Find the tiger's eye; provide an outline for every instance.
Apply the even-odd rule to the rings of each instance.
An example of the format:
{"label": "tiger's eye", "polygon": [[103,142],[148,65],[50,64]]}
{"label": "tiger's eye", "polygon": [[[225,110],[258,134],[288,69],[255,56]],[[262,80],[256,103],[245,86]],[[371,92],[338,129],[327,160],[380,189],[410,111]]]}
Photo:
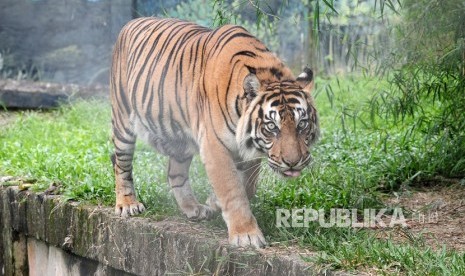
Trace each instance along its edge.
{"label": "tiger's eye", "polygon": [[267,129],[271,131],[276,129],[276,125],[272,122],[270,122],[266,124],[266,127],[269,128]]}
{"label": "tiger's eye", "polygon": [[298,125],[298,128],[302,130],[303,129],[304,129],[308,126],[308,122],[305,120],[301,120]]}

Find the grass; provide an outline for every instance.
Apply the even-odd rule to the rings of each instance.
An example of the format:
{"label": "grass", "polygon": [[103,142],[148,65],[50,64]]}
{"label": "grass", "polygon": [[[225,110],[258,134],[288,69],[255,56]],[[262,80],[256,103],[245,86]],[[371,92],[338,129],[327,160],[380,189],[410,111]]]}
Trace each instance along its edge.
{"label": "grass", "polygon": [[[296,244],[321,252],[311,259],[326,267],[349,270],[363,269],[388,274],[407,274],[456,275],[465,274],[465,254],[446,249],[435,251],[417,241],[422,237],[414,237],[410,243],[398,243],[388,239],[379,239],[369,230],[349,228],[322,228],[313,223],[307,228],[275,228],[275,208],[307,208],[320,209],[343,208],[358,209],[383,207],[382,192],[392,191],[420,177],[434,176],[436,166],[431,168],[429,160],[434,152],[427,149],[434,141],[421,140],[422,134],[413,128],[415,121],[406,119],[401,125],[383,121],[373,111],[369,98],[387,87],[385,82],[361,77],[345,77],[325,80],[319,78],[315,96],[321,119],[322,139],[314,149],[315,163],[298,179],[285,181],[266,171],[262,177],[256,198],[252,203],[253,211],[268,240],[273,243]],[[114,183],[110,157],[112,147],[109,137],[110,108],[107,102],[95,100],[78,102],[51,112],[22,112],[15,122],[0,132],[0,175],[14,175],[37,180],[34,189],[43,190],[53,183],[60,184],[62,194],[66,200],[79,200],[110,205],[114,203]],[[144,215],[158,218],[173,216],[182,217],[168,188],[166,177],[167,159],[143,144],[138,144],[134,164],[134,178],[139,196],[149,210]],[[204,202],[211,190],[200,160],[196,157],[191,168],[191,181],[200,200]],[[207,224],[225,227],[220,217]]]}
{"label": "grass", "polygon": [[0,156],[0,172],[4,175],[15,175],[37,179],[36,189],[45,189],[51,182],[62,183],[65,199],[80,199],[89,200],[96,198],[103,202],[108,203],[112,201],[113,188],[111,167],[105,165],[109,160],[110,143],[108,139],[108,131],[109,123],[104,121],[109,117],[108,105],[101,103],[81,103],[73,106],[68,106],[50,113],[36,112],[28,112],[20,113],[16,123],[7,128],[0,133],[0,143],[1,147]]}

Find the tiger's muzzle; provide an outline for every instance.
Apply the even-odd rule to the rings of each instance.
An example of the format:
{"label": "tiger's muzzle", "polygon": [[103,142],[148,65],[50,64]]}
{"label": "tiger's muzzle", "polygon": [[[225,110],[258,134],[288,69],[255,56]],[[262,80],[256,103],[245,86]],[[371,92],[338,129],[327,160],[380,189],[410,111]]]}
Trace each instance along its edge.
{"label": "tiger's muzzle", "polygon": [[307,155],[297,160],[287,160],[283,158],[279,161],[276,160],[271,156],[268,157],[268,163],[272,170],[281,175],[285,177],[291,178],[300,176],[301,172],[312,160],[312,157],[309,152]]}

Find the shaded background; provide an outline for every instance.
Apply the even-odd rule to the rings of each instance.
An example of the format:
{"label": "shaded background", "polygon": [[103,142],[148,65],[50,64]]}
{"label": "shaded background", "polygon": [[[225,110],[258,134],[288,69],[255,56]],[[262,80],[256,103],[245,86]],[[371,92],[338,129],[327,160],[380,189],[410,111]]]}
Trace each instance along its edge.
{"label": "shaded background", "polygon": [[5,71],[10,70],[10,78],[20,72],[35,79],[49,80],[59,82],[77,82],[82,83],[103,82],[107,75],[109,59],[112,45],[122,25],[132,18],[131,2],[123,0],[86,0],[34,0],[3,0],[0,5],[0,52],[3,57],[3,66]]}
{"label": "shaded background", "polygon": [[[284,5],[281,1],[261,1],[267,5],[260,8],[265,14],[259,14],[253,1],[218,1],[196,0],[187,1],[175,0],[164,1],[144,0],[1,0],[0,8],[0,78],[29,79],[65,83],[91,84],[108,82],[108,72],[112,46],[120,29],[128,21],[139,16],[151,16],[176,17],[194,21],[205,26],[214,27],[229,21],[244,26],[253,34],[259,37],[268,47],[274,51],[297,73],[307,64],[319,73],[336,73],[353,71],[357,64],[374,65],[368,61],[374,50],[383,53],[375,45],[386,46],[388,42],[383,20],[373,16],[375,0],[365,1],[338,1],[333,5],[338,11],[337,15],[327,8],[319,10],[321,18],[316,27],[312,15],[318,7],[311,0],[293,1]],[[280,18],[273,17],[274,13],[280,13]],[[318,29],[318,36],[316,39],[314,29]]]}

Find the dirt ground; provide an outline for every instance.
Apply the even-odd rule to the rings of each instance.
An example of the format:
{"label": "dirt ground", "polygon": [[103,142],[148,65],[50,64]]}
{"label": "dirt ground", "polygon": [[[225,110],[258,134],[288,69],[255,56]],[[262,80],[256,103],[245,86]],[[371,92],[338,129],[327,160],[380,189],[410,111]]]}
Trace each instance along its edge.
{"label": "dirt ground", "polygon": [[407,228],[399,228],[380,231],[380,236],[390,237],[404,242],[413,241],[420,242],[435,249],[441,249],[445,246],[448,249],[454,249],[465,253],[465,185],[458,180],[441,180],[437,184],[420,187],[411,187],[397,193],[392,197],[386,199],[387,204],[394,207],[401,207],[405,214],[407,221]]}

